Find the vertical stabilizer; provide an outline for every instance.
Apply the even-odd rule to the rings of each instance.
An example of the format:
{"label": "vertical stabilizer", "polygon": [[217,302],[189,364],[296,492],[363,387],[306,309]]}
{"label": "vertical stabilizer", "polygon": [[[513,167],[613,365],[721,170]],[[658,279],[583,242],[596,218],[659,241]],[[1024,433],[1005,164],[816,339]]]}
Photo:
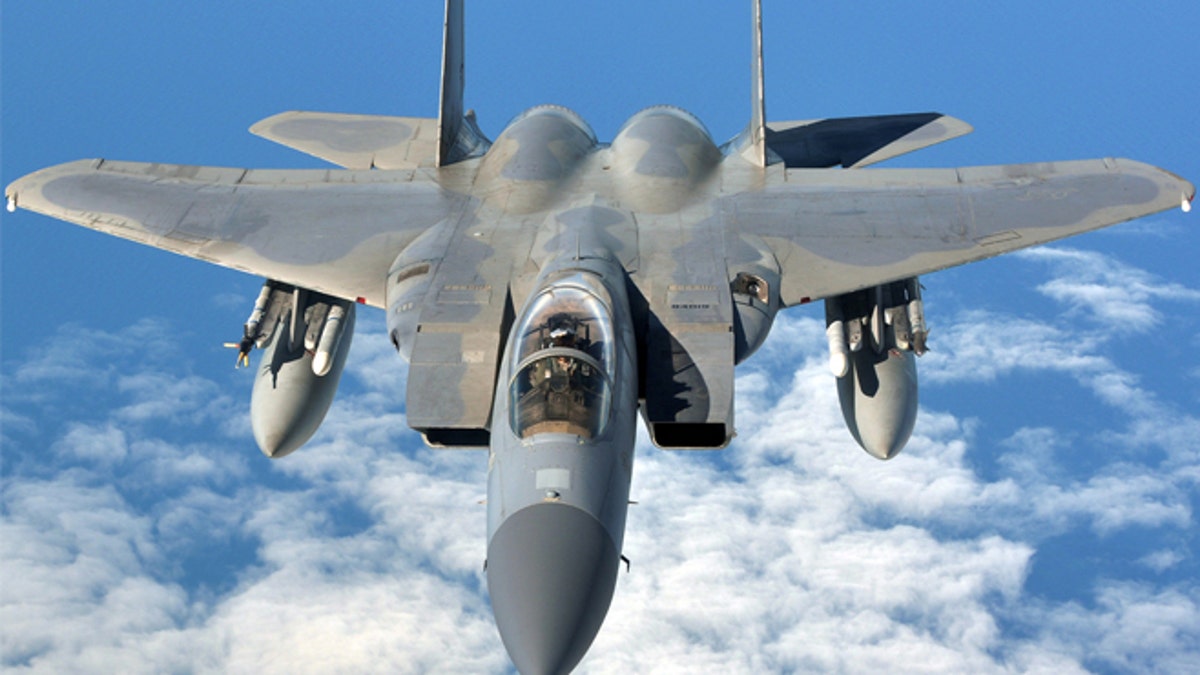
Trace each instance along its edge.
{"label": "vertical stabilizer", "polygon": [[753,0],[752,70],[751,115],[749,126],[749,142],[743,152],[743,156],[757,166],[766,166],[767,160],[764,86],[763,43],[762,39],[763,29],[761,0]]}
{"label": "vertical stabilizer", "polygon": [[436,162],[437,166],[444,166],[457,160],[458,139],[464,123],[463,95],[464,91],[464,0],[446,0],[445,12],[443,51],[438,128],[439,139]]}

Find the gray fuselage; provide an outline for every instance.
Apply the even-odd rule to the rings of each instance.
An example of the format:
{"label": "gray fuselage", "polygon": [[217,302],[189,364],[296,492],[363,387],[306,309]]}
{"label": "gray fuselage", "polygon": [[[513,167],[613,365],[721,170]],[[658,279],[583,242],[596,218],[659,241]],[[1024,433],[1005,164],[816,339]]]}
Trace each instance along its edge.
{"label": "gray fuselage", "polygon": [[560,672],[571,669],[583,656],[599,629],[612,597],[621,552],[632,470],[638,401],[636,347],[623,271],[612,258],[568,258],[553,261],[542,270],[537,287],[513,325],[496,385],[488,474],[488,584],[498,628],[510,655],[522,673]]}

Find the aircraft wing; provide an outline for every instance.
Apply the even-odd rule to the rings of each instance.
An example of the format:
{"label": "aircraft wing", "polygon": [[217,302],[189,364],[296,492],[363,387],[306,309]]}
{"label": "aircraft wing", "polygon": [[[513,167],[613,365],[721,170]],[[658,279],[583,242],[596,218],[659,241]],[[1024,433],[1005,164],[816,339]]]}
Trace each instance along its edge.
{"label": "aircraft wing", "polygon": [[256,170],[94,160],[83,160],[46,168],[19,179],[5,189],[11,204],[76,224],[202,260],[376,306],[383,306],[383,283],[396,252],[422,232],[449,216],[464,197],[441,187],[424,171]]}
{"label": "aircraft wing", "polygon": [[730,195],[723,209],[732,230],[761,236],[771,248],[782,268],[781,295],[785,306],[837,295],[978,260],[1166,210],[1194,197],[1195,189],[1190,183],[1162,169],[1123,158],[1064,162],[946,169],[868,169],[856,170],[786,169],[786,181],[760,191]]}

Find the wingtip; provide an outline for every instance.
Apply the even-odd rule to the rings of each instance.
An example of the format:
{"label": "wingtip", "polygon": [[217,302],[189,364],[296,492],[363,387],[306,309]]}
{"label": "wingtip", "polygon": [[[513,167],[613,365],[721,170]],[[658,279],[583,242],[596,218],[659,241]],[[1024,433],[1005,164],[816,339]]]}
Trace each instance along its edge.
{"label": "wingtip", "polygon": [[295,115],[296,111],[284,111],[259,120],[251,125],[248,129],[249,133],[261,137],[265,137],[269,132],[270,128],[279,122]]}
{"label": "wingtip", "polygon": [[104,159],[81,159],[44,167],[26,174],[14,180],[5,187],[6,210],[11,213],[19,208],[41,213],[45,201],[41,193],[41,187],[50,180],[61,176],[94,170],[104,163]]}
{"label": "wingtip", "polygon": [[1196,186],[1189,181],[1173,173],[1162,170],[1176,180],[1181,184],[1180,195],[1181,198],[1180,205],[1181,210],[1185,213],[1191,212],[1193,203],[1196,196]]}
{"label": "wingtip", "polygon": [[31,176],[38,172],[34,172],[23,176],[14,180],[5,187],[4,192],[6,200],[6,210],[10,213],[14,212],[20,205],[19,201],[20,195]]}
{"label": "wingtip", "polygon": [[21,204],[21,195],[30,185],[31,178],[41,171],[37,171],[25,175],[13,181],[5,187],[6,209],[7,213],[13,213],[19,208],[28,208]]}
{"label": "wingtip", "polygon": [[[1145,175],[1155,177],[1162,189],[1162,197],[1166,198],[1173,191],[1172,186],[1177,190],[1180,196],[1180,209],[1185,213],[1189,213],[1192,209],[1197,190],[1194,184],[1181,176],[1169,170],[1148,163],[1126,158],[1109,158],[1104,160],[1111,169],[1121,171],[1140,172]],[[1170,207],[1165,204],[1164,209]]]}

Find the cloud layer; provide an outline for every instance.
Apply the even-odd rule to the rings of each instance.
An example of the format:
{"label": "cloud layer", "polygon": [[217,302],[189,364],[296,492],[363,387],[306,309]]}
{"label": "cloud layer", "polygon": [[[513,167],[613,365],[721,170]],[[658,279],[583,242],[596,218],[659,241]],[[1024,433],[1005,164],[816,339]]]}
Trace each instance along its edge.
{"label": "cloud layer", "polygon": [[[1064,322],[990,309],[949,310],[935,318],[935,351],[920,362],[925,387],[961,392],[967,410],[970,397],[1020,396],[1023,382],[1050,386],[1101,412],[1102,426],[1080,428],[1048,421],[1016,400],[989,417],[924,407],[910,447],[892,462],[877,462],[857,448],[841,424],[818,316],[782,315],[769,342],[738,376],[738,440],[722,453],[663,452],[640,440],[625,551],[633,566],[621,575],[608,619],[580,672],[989,672],[1182,671],[1200,655],[1200,588],[1194,551],[1200,423],[1184,394],[1146,382],[1120,357],[1120,339],[1105,328],[1115,320],[1142,336],[1163,323],[1166,303],[1195,303],[1198,293],[1091,252],[1046,248],[1023,259],[1034,274],[1047,274],[1038,291],[1082,319]],[[295,455],[274,463],[257,454],[245,419],[250,376],[231,381],[193,371],[170,322],[147,320],[112,335],[65,325],[52,342],[4,369],[4,501],[0,571],[0,649],[5,670],[45,672],[507,672],[508,662],[491,621],[483,579],[485,454],[426,450],[403,422],[404,369],[385,338],[378,317],[364,315],[338,399],[317,438]]]}

